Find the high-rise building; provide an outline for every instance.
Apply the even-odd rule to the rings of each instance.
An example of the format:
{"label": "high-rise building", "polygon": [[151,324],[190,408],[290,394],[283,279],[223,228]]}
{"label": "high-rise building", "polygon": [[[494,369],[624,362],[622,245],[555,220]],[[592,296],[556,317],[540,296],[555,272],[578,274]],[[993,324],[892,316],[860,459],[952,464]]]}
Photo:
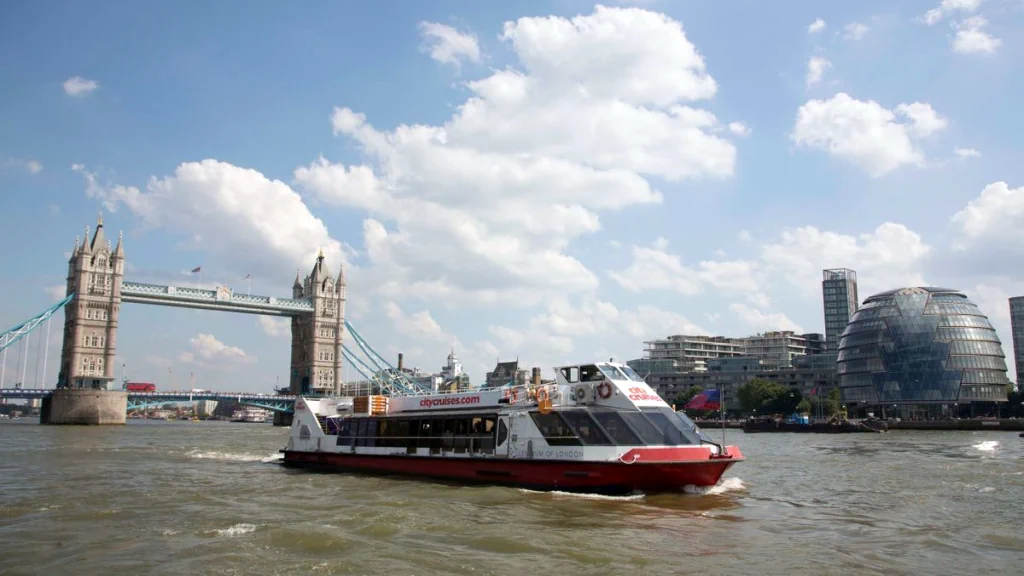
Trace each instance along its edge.
{"label": "high-rise building", "polygon": [[836,351],[843,331],[858,308],[857,276],[855,270],[843,269],[823,270],[823,279],[822,283],[827,350]]}
{"label": "high-rise building", "polygon": [[744,346],[743,339],[718,336],[688,335],[674,335],[667,338],[643,342],[646,346],[644,352],[643,359],[660,361],[671,360],[675,361],[677,368],[686,371],[706,371],[706,363],[709,359],[744,355]]}
{"label": "high-rise building", "polygon": [[808,334],[798,335],[791,331],[770,331],[743,339],[743,356],[760,358],[762,367],[771,368],[787,368],[792,367],[794,358],[805,355],[822,353],[821,334]]}
{"label": "high-rise building", "polygon": [[1018,391],[1024,383],[1024,296],[1009,298],[1011,317],[1011,326]]}
{"label": "high-rise building", "polygon": [[978,402],[1006,402],[1008,378],[1002,345],[988,318],[960,291],[933,287],[910,287],[877,294],[866,299],[843,334],[838,353],[837,365],[843,401],[857,410],[882,409],[892,414],[924,418],[956,413],[957,407]]}

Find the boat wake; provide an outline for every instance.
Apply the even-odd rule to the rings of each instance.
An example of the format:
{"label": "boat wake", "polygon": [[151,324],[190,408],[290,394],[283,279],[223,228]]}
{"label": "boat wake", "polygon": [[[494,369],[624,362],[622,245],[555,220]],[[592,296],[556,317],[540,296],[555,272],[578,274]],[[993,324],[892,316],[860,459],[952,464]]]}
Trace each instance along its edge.
{"label": "boat wake", "polygon": [[636,501],[645,498],[645,494],[636,494],[624,496],[616,496],[587,493],[581,493],[558,491],[538,491],[526,489],[517,489],[521,492],[529,494],[544,495],[550,495],[554,497],[591,500],[616,501]]}
{"label": "boat wake", "polygon": [[213,451],[208,451],[192,450],[186,455],[190,458],[218,460],[241,462],[253,462],[272,463],[280,461],[284,456],[279,453],[274,453],[268,456],[264,455],[249,453],[232,453]]}
{"label": "boat wake", "polygon": [[214,533],[219,536],[234,537],[254,532],[257,528],[257,525],[246,523],[239,523],[228,528],[215,530]]}
{"label": "boat wake", "polygon": [[994,452],[1000,444],[998,441],[984,441],[979,443],[972,446],[972,448],[985,452]]}
{"label": "boat wake", "polygon": [[746,489],[745,483],[740,479],[736,477],[724,479],[714,486],[703,486],[687,485],[684,489],[685,493],[698,495],[719,495],[735,491],[741,491]]}

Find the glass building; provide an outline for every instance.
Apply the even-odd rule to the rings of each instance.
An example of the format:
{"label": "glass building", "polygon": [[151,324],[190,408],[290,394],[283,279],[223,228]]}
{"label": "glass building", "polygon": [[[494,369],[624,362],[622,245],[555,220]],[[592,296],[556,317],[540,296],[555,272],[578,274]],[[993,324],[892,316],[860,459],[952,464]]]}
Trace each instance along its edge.
{"label": "glass building", "polygon": [[1006,401],[1007,370],[1000,340],[989,321],[964,293],[942,288],[905,288],[881,293],[867,298],[843,332],[838,351],[837,368],[843,401],[854,408],[877,407],[883,409],[881,414],[897,412],[904,416],[931,417],[958,411],[958,405],[986,402]]}
{"label": "glass building", "polygon": [[833,351],[837,350],[841,335],[856,311],[858,307],[857,276],[855,271],[847,269],[832,269],[823,271],[822,287],[824,307],[824,315],[826,331],[826,345],[828,350]]}
{"label": "glass building", "polygon": [[1018,390],[1022,389],[1020,384],[1024,383],[1024,296],[1020,296],[1009,299],[1010,310],[1011,314],[1011,326]]}

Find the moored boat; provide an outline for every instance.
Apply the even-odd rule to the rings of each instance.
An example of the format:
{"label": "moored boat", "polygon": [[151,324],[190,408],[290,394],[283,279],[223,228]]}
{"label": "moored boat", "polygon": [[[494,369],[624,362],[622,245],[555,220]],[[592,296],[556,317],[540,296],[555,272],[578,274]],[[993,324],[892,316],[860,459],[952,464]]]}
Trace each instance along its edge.
{"label": "moored boat", "polygon": [[468,483],[498,484],[535,489],[613,494],[677,491],[688,485],[705,486],[715,485],[728,468],[744,459],[739,447],[717,444],[682,413],[676,413],[627,365],[609,362],[557,367],[553,384],[478,389],[470,392],[361,397],[348,404],[337,398],[301,398],[296,401],[292,426],[282,463],[289,466],[388,474],[400,474]]}

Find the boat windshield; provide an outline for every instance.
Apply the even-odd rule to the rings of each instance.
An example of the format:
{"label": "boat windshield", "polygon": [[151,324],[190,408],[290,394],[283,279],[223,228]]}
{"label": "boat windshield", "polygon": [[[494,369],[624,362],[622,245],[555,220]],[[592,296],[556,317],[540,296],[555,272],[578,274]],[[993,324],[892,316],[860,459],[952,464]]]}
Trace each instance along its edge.
{"label": "boat windshield", "polygon": [[682,423],[685,428],[693,430],[698,435],[702,441],[711,442],[710,437],[699,428],[695,422],[691,419],[682,411],[675,411],[674,414]]}
{"label": "boat windshield", "polygon": [[676,412],[667,407],[645,408],[641,411],[655,424],[661,432],[665,440],[665,444],[673,445],[688,444],[700,444],[702,439],[696,430],[685,425]]}
{"label": "boat windshield", "polygon": [[597,365],[599,369],[608,379],[615,380],[622,380],[627,381],[631,379],[619,368],[605,363]]}
{"label": "boat windshield", "polygon": [[620,368],[629,378],[631,380],[638,382],[644,382],[644,379],[639,376],[633,369],[628,366],[625,366]]}

